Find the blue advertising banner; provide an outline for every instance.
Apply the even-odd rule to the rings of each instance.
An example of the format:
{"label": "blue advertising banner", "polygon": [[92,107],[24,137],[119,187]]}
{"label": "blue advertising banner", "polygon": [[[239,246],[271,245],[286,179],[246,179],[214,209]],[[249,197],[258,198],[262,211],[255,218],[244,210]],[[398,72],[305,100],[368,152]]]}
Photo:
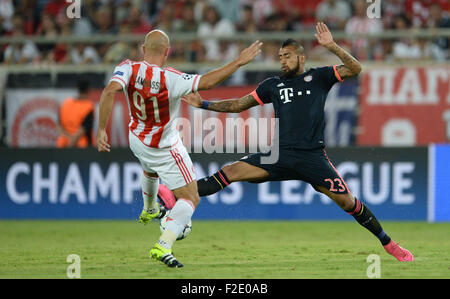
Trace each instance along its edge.
{"label": "blue advertising banner", "polygon": [[430,209],[430,221],[434,221],[438,222],[443,221],[450,221],[450,194],[448,191],[450,184],[450,145],[430,145],[430,163],[432,166],[430,170],[430,182],[433,186],[430,186],[431,192],[430,196],[432,201]]}
{"label": "blue advertising banner", "polygon": [[[137,219],[142,207],[140,185],[141,167],[129,149],[113,149],[111,153],[98,153],[94,150],[63,150],[1,149],[0,154],[0,219]],[[335,148],[329,148],[328,155],[354,195],[367,204],[378,218],[388,220],[426,220],[428,184],[427,177],[428,162],[427,148]],[[300,181],[254,183],[235,182],[222,192],[202,199],[193,219],[288,219],[297,220],[308,219],[327,220],[351,218],[327,197],[316,192],[310,185]],[[196,169],[197,179],[213,173],[225,164],[237,160],[246,154],[190,154]]]}

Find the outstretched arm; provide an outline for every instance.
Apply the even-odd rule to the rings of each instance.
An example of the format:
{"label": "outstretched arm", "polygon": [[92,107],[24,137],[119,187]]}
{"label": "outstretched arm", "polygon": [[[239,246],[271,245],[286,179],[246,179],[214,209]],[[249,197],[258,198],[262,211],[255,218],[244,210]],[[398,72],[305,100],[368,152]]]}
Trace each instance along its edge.
{"label": "outstretched arm", "polygon": [[246,110],[259,104],[255,98],[250,94],[238,99],[232,99],[216,101],[208,102],[209,101],[204,101],[198,93],[192,93],[182,98],[184,101],[193,106],[196,107],[218,112],[224,112],[239,113]]}
{"label": "outstretched arm", "polygon": [[110,146],[108,142],[108,137],[106,131],[107,124],[111,113],[113,108],[115,94],[123,90],[122,86],[118,82],[112,81],[105,88],[102,93],[100,101],[99,116],[99,120],[97,138],[97,147],[99,152],[110,152]]}
{"label": "outstretched arm", "polygon": [[238,58],[224,66],[220,68],[211,71],[201,76],[198,86],[198,90],[203,90],[210,89],[219,84],[225,80],[235,72],[242,66],[248,63],[254,59],[261,51],[262,42],[255,41],[252,45],[245,49],[241,52]]}
{"label": "outstretched arm", "polygon": [[341,47],[335,43],[332,37],[331,33],[328,28],[324,23],[320,22],[316,24],[316,33],[315,35],[320,45],[324,46],[326,48],[331,52],[338,56],[343,63],[343,65],[338,65],[336,69],[340,76],[342,80],[358,75],[362,69],[361,64],[351,55]]}

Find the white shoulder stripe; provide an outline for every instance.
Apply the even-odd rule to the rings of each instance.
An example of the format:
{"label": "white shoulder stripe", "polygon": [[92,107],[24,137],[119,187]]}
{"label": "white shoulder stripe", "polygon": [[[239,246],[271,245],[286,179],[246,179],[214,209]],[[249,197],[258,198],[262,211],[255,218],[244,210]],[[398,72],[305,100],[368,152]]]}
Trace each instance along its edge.
{"label": "white shoulder stripe", "polygon": [[142,84],[146,77],[147,65],[143,63],[141,63],[140,66],[136,79],[135,86],[136,89],[143,89],[143,84]]}
{"label": "white shoulder stripe", "polygon": [[160,68],[157,67],[153,67],[152,69],[153,75],[151,81],[151,88],[150,92],[153,94],[158,94],[160,90],[160,86],[161,74]]}

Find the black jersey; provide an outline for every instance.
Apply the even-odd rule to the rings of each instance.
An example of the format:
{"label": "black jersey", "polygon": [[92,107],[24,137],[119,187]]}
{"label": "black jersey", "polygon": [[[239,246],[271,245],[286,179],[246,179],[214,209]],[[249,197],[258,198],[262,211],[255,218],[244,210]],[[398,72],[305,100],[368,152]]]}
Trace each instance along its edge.
{"label": "black jersey", "polygon": [[303,149],[313,149],[320,148],[325,146],[324,139],[325,117],[324,107],[328,92],[335,83],[342,80],[336,70],[336,66],[325,66],[327,67],[312,68],[298,76],[286,78],[282,77],[271,77],[260,83],[258,87],[252,93],[253,97],[262,105],[266,103],[273,103],[275,113],[275,117],[279,119],[279,143],[280,147],[289,147]]}

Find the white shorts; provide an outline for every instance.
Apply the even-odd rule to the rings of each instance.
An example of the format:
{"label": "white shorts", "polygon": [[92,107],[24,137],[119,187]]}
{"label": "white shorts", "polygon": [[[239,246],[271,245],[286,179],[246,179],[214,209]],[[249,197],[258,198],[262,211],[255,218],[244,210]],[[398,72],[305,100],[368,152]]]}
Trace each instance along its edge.
{"label": "white shorts", "polygon": [[140,139],[131,132],[129,134],[129,141],[131,150],[140,162],[144,171],[151,173],[156,173],[167,187],[172,190],[182,187],[195,180],[196,178],[193,164],[186,149],[180,139],[175,145],[170,148],[159,149],[150,147],[142,143]]}

